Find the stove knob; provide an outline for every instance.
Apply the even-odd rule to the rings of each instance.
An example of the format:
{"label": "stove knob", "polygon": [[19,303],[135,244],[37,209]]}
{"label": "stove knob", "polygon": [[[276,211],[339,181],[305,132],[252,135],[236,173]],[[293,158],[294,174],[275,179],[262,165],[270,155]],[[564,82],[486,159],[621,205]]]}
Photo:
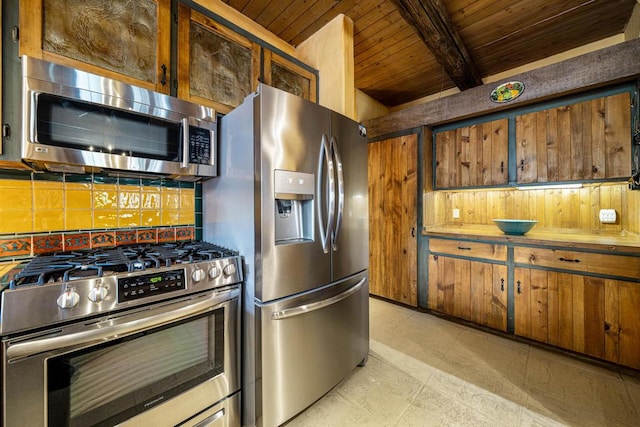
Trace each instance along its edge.
{"label": "stove knob", "polygon": [[88,297],[92,302],[99,303],[103,301],[106,297],[108,293],[108,292],[107,288],[103,285],[97,285],[90,290]]}
{"label": "stove knob", "polygon": [[65,288],[62,294],[57,298],[57,304],[60,308],[65,309],[71,308],[78,304],[79,300],[79,295],[75,290],[73,286],[69,285],[65,287]]}
{"label": "stove knob", "polygon": [[209,270],[209,274],[210,278],[215,279],[220,276],[221,272],[220,268],[216,266],[214,266]]}
{"label": "stove knob", "polygon": [[204,270],[198,268],[192,272],[192,278],[194,282],[199,282],[205,278],[205,274]]}
{"label": "stove knob", "polygon": [[233,264],[227,264],[229,265],[225,266],[223,271],[225,276],[227,276],[227,277],[235,274],[236,272],[236,266]]}

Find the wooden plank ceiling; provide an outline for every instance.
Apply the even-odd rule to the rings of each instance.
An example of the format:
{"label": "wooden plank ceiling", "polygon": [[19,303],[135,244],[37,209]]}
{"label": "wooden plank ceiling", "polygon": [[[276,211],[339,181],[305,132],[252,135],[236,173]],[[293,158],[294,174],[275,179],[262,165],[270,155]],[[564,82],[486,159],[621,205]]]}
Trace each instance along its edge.
{"label": "wooden plank ceiling", "polygon": [[455,87],[464,90],[481,84],[482,78],[599,40],[623,33],[637,0],[222,0],[295,47],[341,13],[352,19],[354,23],[355,86],[389,108]]}

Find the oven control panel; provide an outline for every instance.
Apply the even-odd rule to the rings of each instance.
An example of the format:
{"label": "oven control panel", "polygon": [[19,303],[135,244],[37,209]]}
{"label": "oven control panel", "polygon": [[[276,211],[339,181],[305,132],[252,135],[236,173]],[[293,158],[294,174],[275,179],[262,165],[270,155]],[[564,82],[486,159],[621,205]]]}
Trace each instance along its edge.
{"label": "oven control panel", "polygon": [[184,269],[173,270],[118,278],[118,303],[125,302],[186,289],[185,273]]}

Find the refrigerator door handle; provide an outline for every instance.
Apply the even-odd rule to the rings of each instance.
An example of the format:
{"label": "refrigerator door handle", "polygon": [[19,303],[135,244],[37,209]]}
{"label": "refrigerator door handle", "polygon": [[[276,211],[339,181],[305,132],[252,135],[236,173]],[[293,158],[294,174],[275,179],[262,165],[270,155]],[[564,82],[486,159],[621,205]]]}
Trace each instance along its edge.
{"label": "refrigerator door handle", "polygon": [[[320,149],[318,165],[318,175],[316,192],[317,194],[317,214],[322,243],[323,253],[329,253],[330,244],[329,239],[332,234],[335,214],[335,200],[334,177],[334,165],[331,156],[331,150],[327,135],[323,134]],[[323,201],[322,188],[325,180],[324,171],[324,164],[325,160],[327,164],[327,174],[329,190],[328,195],[329,200],[326,205],[328,209],[326,229],[323,214]]]}
{"label": "refrigerator door handle", "polygon": [[332,238],[332,247],[333,251],[337,251],[338,247],[339,235],[341,230],[344,207],[344,199],[345,193],[344,189],[343,166],[339,152],[337,141],[336,137],[331,137],[331,147],[335,162],[335,168],[337,177],[338,199],[337,217]]}
{"label": "refrigerator door handle", "polygon": [[281,320],[321,309],[339,302],[358,292],[367,281],[367,277],[364,277],[354,286],[332,297],[323,300],[286,309],[279,311],[273,312],[271,316],[272,320]]}

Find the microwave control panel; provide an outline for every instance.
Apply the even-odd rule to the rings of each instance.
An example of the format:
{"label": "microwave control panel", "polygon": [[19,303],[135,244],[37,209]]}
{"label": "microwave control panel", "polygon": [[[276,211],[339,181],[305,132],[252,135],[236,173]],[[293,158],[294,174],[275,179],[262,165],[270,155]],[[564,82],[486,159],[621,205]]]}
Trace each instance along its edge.
{"label": "microwave control panel", "polygon": [[211,164],[211,149],[214,142],[214,131],[205,128],[189,125],[189,163],[200,164]]}

